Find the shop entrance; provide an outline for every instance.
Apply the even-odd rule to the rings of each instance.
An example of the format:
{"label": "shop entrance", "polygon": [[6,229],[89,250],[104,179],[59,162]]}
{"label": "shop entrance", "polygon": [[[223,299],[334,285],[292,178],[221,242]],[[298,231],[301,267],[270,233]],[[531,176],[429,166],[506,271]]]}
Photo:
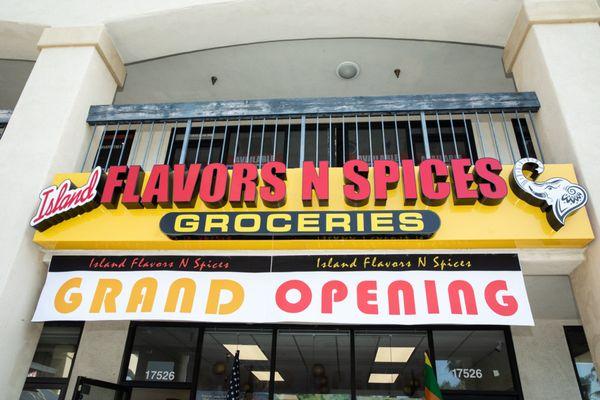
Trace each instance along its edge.
{"label": "shop entrance", "polygon": [[420,399],[424,398],[423,375],[425,351],[430,354],[445,400],[517,400],[522,399],[509,329],[502,327],[433,327],[306,326],[224,325],[141,323],[133,322],[130,328],[119,385],[102,386],[98,381],[91,382],[87,395],[82,391],[77,400],[105,400],[113,397],[90,397],[89,393],[110,390],[116,400],[225,400],[231,379],[235,374],[233,367],[234,354],[239,351],[239,379],[240,399],[247,400],[398,400]]}

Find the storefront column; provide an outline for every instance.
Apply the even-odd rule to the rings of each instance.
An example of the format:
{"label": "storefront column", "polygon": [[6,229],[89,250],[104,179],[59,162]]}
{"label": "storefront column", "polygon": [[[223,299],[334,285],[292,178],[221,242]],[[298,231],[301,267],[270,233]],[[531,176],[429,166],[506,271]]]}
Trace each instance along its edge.
{"label": "storefront column", "polygon": [[55,173],[79,170],[90,138],[86,117],[91,104],[111,104],[116,90],[124,82],[125,69],[120,57],[105,29],[101,27],[49,28],[44,31],[38,45],[40,52],[34,67],[15,108],[0,145],[0,219],[4,227],[0,232],[0,329],[3,339],[0,343],[2,358],[0,365],[0,385],[3,399],[18,399],[43,325],[30,322],[48,268],[42,261],[42,252],[32,243],[33,229],[28,225],[37,202],[40,190],[49,184]]}
{"label": "storefront column", "polygon": [[[535,91],[540,99],[541,108],[535,120],[547,163],[574,163],[579,179],[589,192],[588,211],[597,237],[600,231],[600,182],[598,176],[600,169],[600,111],[600,73],[600,25],[600,9],[594,0],[578,1],[535,1],[527,0],[523,7],[507,43],[504,54],[504,62],[507,72],[512,72],[518,91]],[[571,280],[581,317],[596,366],[600,363],[600,273],[600,241],[597,239],[588,246],[586,261],[572,273]]]}

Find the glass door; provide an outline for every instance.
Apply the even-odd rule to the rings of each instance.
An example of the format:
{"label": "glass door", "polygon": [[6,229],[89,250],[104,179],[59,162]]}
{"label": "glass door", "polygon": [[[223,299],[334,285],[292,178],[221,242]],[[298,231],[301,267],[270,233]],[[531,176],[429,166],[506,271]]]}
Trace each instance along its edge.
{"label": "glass door", "polygon": [[72,400],[129,400],[130,396],[130,389],[123,386],[103,381],[86,378],[80,376],[77,381],[76,388]]}

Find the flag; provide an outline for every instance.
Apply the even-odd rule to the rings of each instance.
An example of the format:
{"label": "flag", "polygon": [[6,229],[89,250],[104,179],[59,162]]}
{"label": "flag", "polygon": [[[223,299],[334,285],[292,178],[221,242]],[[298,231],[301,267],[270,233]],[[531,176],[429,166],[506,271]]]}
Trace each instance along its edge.
{"label": "flag", "polygon": [[240,363],[239,356],[240,352],[237,350],[233,362],[231,373],[229,379],[229,385],[226,400],[239,400],[240,394]]}
{"label": "flag", "polygon": [[425,351],[424,383],[425,381],[425,400],[443,400],[433,368],[430,360],[427,353]]}

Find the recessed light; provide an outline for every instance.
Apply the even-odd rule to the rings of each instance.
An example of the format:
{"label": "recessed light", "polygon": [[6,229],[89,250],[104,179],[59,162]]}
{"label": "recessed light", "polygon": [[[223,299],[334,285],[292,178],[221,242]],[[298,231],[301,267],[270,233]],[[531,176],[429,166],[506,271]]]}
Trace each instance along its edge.
{"label": "recessed light", "polygon": [[375,384],[391,384],[395,382],[399,374],[375,373],[371,373],[369,377],[368,383]]}
{"label": "recessed light", "polygon": [[357,63],[350,61],[344,61],[337,66],[336,72],[337,76],[343,79],[352,79],[357,77],[360,73],[360,69]]}
{"label": "recessed light", "polygon": [[414,347],[379,347],[376,354],[375,361],[376,362],[401,363],[406,363],[410,358],[415,349]]}
{"label": "recessed light", "polygon": [[[260,381],[269,381],[270,379],[270,371],[252,371],[252,374]],[[283,382],[284,380],[279,372],[275,371],[275,381],[278,382]]]}
{"label": "recessed light", "polygon": [[269,359],[266,356],[262,351],[257,345],[248,345],[226,344],[222,345],[234,356],[237,350],[241,351],[240,352],[240,360],[246,360],[265,361]]}

